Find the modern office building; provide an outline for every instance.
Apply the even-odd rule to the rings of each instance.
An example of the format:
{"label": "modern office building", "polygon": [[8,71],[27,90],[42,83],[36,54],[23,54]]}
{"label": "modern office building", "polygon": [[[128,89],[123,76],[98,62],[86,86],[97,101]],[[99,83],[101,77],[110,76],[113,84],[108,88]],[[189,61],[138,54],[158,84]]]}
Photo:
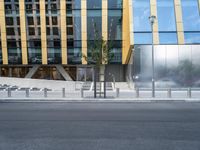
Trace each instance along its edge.
{"label": "modern office building", "polygon": [[[82,58],[82,54],[90,55],[89,47],[94,39],[96,29],[98,32],[98,36],[113,43],[113,49],[114,57],[107,67],[110,73],[114,74],[117,81],[145,81],[150,79],[152,70],[151,63],[152,44],[154,45],[155,55],[155,73],[158,80],[163,77],[171,83],[171,78],[178,74],[186,76],[185,73],[177,70],[183,66],[191,65],[191,68],[185,68],[195,71],[193,79],[200,80],[198,69],[200,52],[200,13],[200,0],[0,0],[0,58],[1,68],[0,70],[1,76],[9,76],[58,79],[62,78],[66,79],[81,80],[91,80],[92,76],[92,70],[88,62]],[[149,19],[152,15],[157,16],[152,31]],[[184,78],[189,80],[189,77]]]}

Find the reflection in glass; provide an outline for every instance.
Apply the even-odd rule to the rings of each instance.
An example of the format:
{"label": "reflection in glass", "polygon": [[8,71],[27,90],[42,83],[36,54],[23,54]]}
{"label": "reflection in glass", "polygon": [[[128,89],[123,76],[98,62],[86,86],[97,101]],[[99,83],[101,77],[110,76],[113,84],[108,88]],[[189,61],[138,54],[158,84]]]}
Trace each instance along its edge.
{"label": "reflection in glass", "polygon": [[172,33],[174,32],[159,32],[159,36],[160,44],[177,44],[178,40],[177,42],[177,33],[176,32]]}
{"label": "reflection in glass", "polygon": [[200,31],[200,16],[199,16],[200,14],[198,6],[199,6],[198,4],[198,0],[181,0],[182,7],[183,23],[184,27],[184,31]]}
{"label": "reflection in glass", "polygon": [[199,44],[200,42],[200,32],[184,32],[185,43],[188,44]]}
{"label": "reflection in glass", "polygon": [[146,32],[142,33],[136,33],[135,31],[134,36],[134,43],[137,44],[151,44],[152,42],[152,33],[148,32],[150,33],[144,33]]}

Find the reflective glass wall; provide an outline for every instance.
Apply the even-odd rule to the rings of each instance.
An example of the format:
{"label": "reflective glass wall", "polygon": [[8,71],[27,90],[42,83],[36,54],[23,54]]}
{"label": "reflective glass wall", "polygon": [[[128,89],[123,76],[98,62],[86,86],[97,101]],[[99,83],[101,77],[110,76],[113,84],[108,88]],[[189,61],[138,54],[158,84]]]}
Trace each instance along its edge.
{"label": "reflective glass wall", "polygon": [[113,48],[112,52],[113,52],[114,57],[112,59],[110,63],[121,63],[122,61],[122,27],[122,8],[123,8],[122,4],[122,0],[108,0],[108,34],[108,39],[110,42],[110,44]]}
{"label": "reflective glass wall", "polygon": [[22,62],[21,45],[20,25],[19,10],[19,1],[13,0],[4,0],[5,4],[4,3],[5,12],[6,30],[7,41],[8,55],[8,63],[11,64],[21,64]]}
{"label": "reflective glass wall", "polygon": [[101,39],[102,35],[102,0],[87,0],[87,36],[88,56],[89,60],[88,58],[89,63],[91,60],[91,49],[95,46],[94,39]]}
{"label": "reflective glass wall", "polygon": [[152,38],[151,27],[149,22],[150,10],[150,0],[132,0],[133,8],[133,13],[134,31],[134,43],[137,44],[151,44],[152,42]]}
{"label": "reflective glass wall", "polygon": [[200,43],[200,12],[198,2],[198,0],[181,0],[182,8],[183,23],[184,27],[184,31],[185,43]]}
{"label": "reflective glass wall", "polygon": [[175,15],[174,0],[157,0],[157,17],[158,21],[159,35],[160,44],[177,44],[177,40],[176,25]]}
{"label": "reflective glass wall", "polygon": [[28,61],[29,64],[40,64],[42,63],[41,52],[41,35],[40,18],[40,5],[39,0],[25,0],[25,7],[26,25],[27,37]]}
{"label": "reflective glass wall", "polygon": [[[200,52],[200,45],[155,45],[155,57],[154,61],[155,63],[155,79],[156,83],[155,84],[157,88],[180,87],[200,87],[200,58],[199,60]],[[135,81],[137,87],[151,87],[152,69],[152,45],[136,45],[134,48],[134,54],[131,59],[132,63],[129,64],[129,74],[128,74],[131,79]]]}
{"label": "reflective glass wall", "polygon": [[67,31],[67,39],[68,55],[67,53],[68,59],[68,63],[71,64],[81,64],[81,50],[82,46],[81,31],[81,0],[75,0],[69,1],[67,0],[66,3],[66,14],[67,18],[66,19],[67,25],[66,23]]}
{"label": "reflective glass wall", "polygon": [[48,64],[57,64],[61,63],[61,34],[60,17],[60,0],[44,0],[46,1],[45,5],[46,13],[46,22],[47,40],[48,58]]}

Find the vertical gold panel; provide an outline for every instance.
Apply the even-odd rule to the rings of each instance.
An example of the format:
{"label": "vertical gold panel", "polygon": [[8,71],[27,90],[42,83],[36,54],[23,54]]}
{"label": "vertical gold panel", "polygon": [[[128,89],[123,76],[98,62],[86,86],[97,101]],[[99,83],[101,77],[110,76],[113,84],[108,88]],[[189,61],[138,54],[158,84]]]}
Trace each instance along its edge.
{"label": "vertical gold panel", "polygon": [[107,23],[108,19],[108,0],[102,0],[102,36],[104,40],[107,40],[108,38],[108,21]]}
{"label": "vertical gold panel", "polygon": [[60,3],[60,7],[61,23],[61,38],[62,54],[62,64],[67,64],[67,39],[66,24],[66,2],[65,0],[61,0]]}
{"label": "vertical gold panel", "polygon": [[27,63],[28,65],[27,52],[27,41],[26,26],[26,22],[25,17],[26,19],[25,14],[25,5],[24,1],[26,0],[20,0],[19,6],[20,10],[20,22],[21,38],[22,54],[22,64],[26,65]]}
{"label": "vertical gold panel", "polygon": [[4,65],[8,64],[8,58],[7,43],[6,29],[5,18],[5,13],[4,4],[4,0],[0,0],[0,19],[1,35],[2,50],[2,54],[3,64],[6,64]]}
{"label": "vertical gold panel", "polygon": [[[153,43],[155,44],[159,44],[159,40],[158,27],[158,19],[156,19],[154,24],[153,27]],[[151,11],[151,15],[153,15],[157,17],[157,4],[156,0],[150,0]]]}
{"label": "vertical gold panel", "polygon": [[45,0],[40,0],[40,16],[41,20],[40,18],[41,22],[41,38],[42,54],[42,64],[47,64],[47,43],[46,28],[46,21],[45,6]]}
{"label": "vertical gold panel", "polygon": [[182,15],[181,0],[174,0],[175,9],[176,19],[177,32],[178,40],[178,44],[184,44],[184,31],[183,26]]}
{"label": "vertical gold panel", "polygon": [[[82,39],[82,54],[87,57],[87,0],[81,0],[81,27],[82,35],[81,33]],[[82,60],[82,64],[87,64],[87,62],[83,57]]]}
{"label": "vertical gold panel", "polygon": [[131,14],[130,16],[129,5],[132,4],[128,2],[133,0],[123,0],[123,14],[122,29],[122,64],[126,64],[128,60],[130,53],[131,49],[130,48],[130,42],[131,30],[130,32],[131,26],[130,18]]}
{"label": "vertical gold panel", "polygon": [[[109,40],[108,39],[108,0],[102,0],[102,36],[105,41]],[[106,62],[102,62],[103,64]],[[103,51],[102,52],[103,54]]]}

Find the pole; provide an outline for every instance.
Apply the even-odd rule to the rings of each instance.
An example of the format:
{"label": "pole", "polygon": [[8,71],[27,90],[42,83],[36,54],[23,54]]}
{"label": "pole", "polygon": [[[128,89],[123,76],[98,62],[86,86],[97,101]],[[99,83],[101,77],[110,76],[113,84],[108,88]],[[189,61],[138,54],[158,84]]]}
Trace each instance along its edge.
{"label": "pole", "polygon": [[154,22],[151,23],[152,35],[152,96],[154,99],[155,95],[155,81],[154,77],[155,79],[154,75],[155,71],[154,62],[154,48],[153,37],[154,39],[153,32],[153,28]]}

